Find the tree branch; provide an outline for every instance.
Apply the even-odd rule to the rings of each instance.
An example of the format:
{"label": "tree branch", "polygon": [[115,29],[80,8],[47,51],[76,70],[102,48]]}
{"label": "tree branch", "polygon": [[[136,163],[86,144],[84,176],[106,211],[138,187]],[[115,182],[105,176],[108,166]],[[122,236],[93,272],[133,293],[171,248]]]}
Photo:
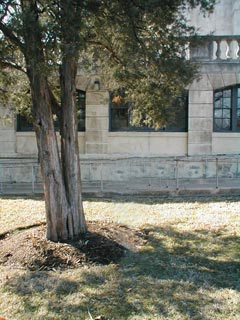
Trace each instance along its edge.
{"label": "tree branch", "polygon": [[124,65],[123,61],[118,57],[112,48],[106,45],[100,41],[96,41],[90,40],[87,42],[90,43],[90,44],[99,46],[105,49],[111,54],[111,58],[112,58],[118,63]]}
{"label": "tree branch", "polygon": [[56,98],[51,89],[49,83],[48,86],[48,92],[50,97],[51,103],[52,112],[58,116],[59,117],[61,109],[59,103],[58,103]]}
{"label": "tree branch", "polygon": [[0,22],[0,29],[5,36],[7,38],[13,43],[17,46],[18,46],[21,51],[24,52],[24,45],[16,35],[15,37],[15,35],[1,20]]}
{"label": "tree branch", "polygon": [[26,70],[23,68],[22,67],[22,66],[12,63],[12,62],[0,60],[0,66],[3,68],[12,68],[22,72],[25,74],[26,74]]}
{"label": "tree branch", "polygon": [[2,16],[0,20],[3,21],[3,19],[7,16],[8,12],[8,9],[11,4],[11,0],[7,2],[6,5],[3,16]]}

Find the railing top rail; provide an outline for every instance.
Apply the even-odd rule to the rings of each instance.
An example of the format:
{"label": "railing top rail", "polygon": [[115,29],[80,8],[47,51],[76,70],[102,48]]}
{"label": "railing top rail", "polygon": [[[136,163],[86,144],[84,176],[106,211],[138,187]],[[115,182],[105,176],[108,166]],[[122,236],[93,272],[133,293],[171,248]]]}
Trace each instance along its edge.
{"label": "railing top rail", "polygon": [[240,41],[240,35],[199,35],[197,36],[189,39],[206,39],[213,40],[220,39],[218,40],[230,39],[234,39],[238,40],[239,39]]}

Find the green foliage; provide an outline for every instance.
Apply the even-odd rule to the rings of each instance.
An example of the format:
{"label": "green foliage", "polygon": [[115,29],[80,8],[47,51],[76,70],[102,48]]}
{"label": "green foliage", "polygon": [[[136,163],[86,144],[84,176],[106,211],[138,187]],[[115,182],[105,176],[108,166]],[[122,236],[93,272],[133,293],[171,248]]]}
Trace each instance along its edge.
{"label": "green foliage", "polygon": [[[157,128],[163,126],[168,117],[167,107],[192,80],[197,74],[197,68],[185,58],[186,49],[189,43],[189,39],[195,35],[195,29],[188,25],[185,17],[188,9],[197,6],[202,10],[206,12],[212,11],[216,0],[152,0],[78,1],[59,1],[50,2],[45,0],[20,2],[16,0],[2,0],[0,6],[0,74],[1,87],[11,92],[13,75],[16,83],[20,82],[16,106],[26,104],[25,98],[26,90],[24,81],[23,91],[19,90],[23,85],[21,73],[12,73],[12,69],[25,72],[27,71],[23,57],[25,53],[24,33],[23,20],[27,21],[25,25],[31,26],[32,19],[39,19],[38,30],[45,61],[39,61],[36,56],[32,56],[39,68],[39,72],[45,72],[53,91],[58,83],[59,74],[58,69],[65,55],[78,55],[81,67],[87,71],[94,71],[99,65],[105,84],[112,90],[121,87],[127,88],[128,97],[134,102],[133,123],[138,124],[144,116],[146,124]],[[32,4],[36,3],[36,8],[29,11],[28,3]]]}

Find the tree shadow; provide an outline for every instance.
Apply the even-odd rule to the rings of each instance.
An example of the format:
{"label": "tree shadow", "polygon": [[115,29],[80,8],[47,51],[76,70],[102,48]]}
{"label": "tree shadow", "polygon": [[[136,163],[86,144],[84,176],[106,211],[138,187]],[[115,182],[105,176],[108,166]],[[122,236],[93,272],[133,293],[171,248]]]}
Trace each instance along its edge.
{"label": "tree shadow", "polygon": [[[90,267],[77,269],[65,273],[41,272],[27,272],[11,279],[5,284],[5,289],[20,297],[25,311],[31,310],[33,317],[37,317],[44,304],[47,313],[44,319],[89,319],[88,310],[95,316],[102,314],[108,319],[188,319],[201,320],[208,319],[211,311],[212,319],[216,319],[220,316],[227,320],[229,310],[226,306],[226,297],[223,293],[226,288],[226,294],[229,300],[233,292],[239,295],[240,287],[239,277],[240,273],[240,237],[226,235],[223,230],[217,233],[200,230],[193,232],[181,232],[171,227],[165,228],[155,227],[142,230],[147,242],[138,252],[130,252],[121,260],[120,265],[114,264],[107,266]],[[42,297],[39,301],[34,299],[35,295]]]}
{"label": "tree shadow", "polygon": [[110,195],[106,194],[102,196],[98,196],[94,197],[93,195],[85,193],[83,197],[85,201],[94,202],[107,202],[111,203],[112,202],[126,203],[149,204],[182,203],[188,203],[195,202],[204,203],[219,202],[219,203],[228,201],[235,202],[239,202],[240,191],[233,193],[229,194],[223,193],[225,194],[198,193],[192,194],[188,190],[179,194],[173,194],[169,193],[165,194],[158,193],[149,195],[150,194],[133,194],[129,195],[113,194]]}

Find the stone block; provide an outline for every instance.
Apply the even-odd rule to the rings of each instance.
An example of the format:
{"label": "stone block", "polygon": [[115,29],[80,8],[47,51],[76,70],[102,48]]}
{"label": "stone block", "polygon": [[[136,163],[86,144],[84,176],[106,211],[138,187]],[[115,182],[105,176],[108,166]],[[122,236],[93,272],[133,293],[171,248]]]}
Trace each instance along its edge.
{"label": "stone block", "polygon": [[95,142],[99,143],[97,142],[107,143],[108,135],[108,131],[106,130],[102,131],[87,131],[86,134],[86,142]]}
{"label": "stone block", "polygon": [[213,133],[213,139],[212,143],[213,147],[213,154],[217,155],[218,154],[239,154],[240,150],[240,133]]}
{"label": "stone block", "polygon": [[164,156],[172,156],[176,155],[180,156],[188,154],[187,153],[187,138],[185,135],[184,137],[178,136],[180,137],[172,136],[174,137],[168,136],[170,137],[162,137],[164,138],[156,137],[158,138],[151,137],[149,141],[149,154],[152,154]]}
{"label": "stone block", "polygon": [[211,155],[212,151],[212,146],[208,144],[189,144],[188,147],[188,154],[189,156],[204,155]]}
{"label": "stone block", "polygon": [[15,130],[5,129],[0,129],[0,142],[15,142]]}
{"label": "stone block", "polygon": [[200,144],[211,144],[212,142],[212,132],[193,131],[190,131],[188,137],[188,143],[193,144],[193,143]]}
{"label": "stone block", "polygon": [[78,133],[78,138],[79,152],[80,154],[84,154],[85,152],[85,133]]}
{"label": "stone block", "polygon": [[224,84],[225,87],[229,86],[234,85],[237,83],[237,79],[235,71],[234,73],[223,73],[222,76]]}
{"label": "stone block", "polygon": [[113,137],[109,136],[109,144],[108,142],[109,147],[108,152],[111,154],[127,154],[138,155],[136,154],[147,155],[149,152],[149,142],[148,138],[146,138],[138,137],[136,132],[136,136],[123,136]]}
{"label": "stone block", "polygon": [[190,104],[188,114],[189,114],[189,118],[212,118],[213,116],[213,104]]}
{"label": "stone block", "polygon": [[221,73],[216,73],[218,74],[210,73],[212,74],[208,74],[209,80],[211,83],[213,90],[220,89],[224,87],[224,83],[223,78]]}
{"label": "stone block", "polygon": [[190,118],[189,121],[189,132],[192,131],[211,131],[212,133],[213,127],[213,123],[212,119],[206,118]]}
{"label": "stone block", "polygon": [[212,104],[213,102],[213,91],[204,91],[194,90],[190,90],[189,93],[189,104]]}
{"label": "stone block", "polygon": [[192,179],[201,178],[203,177],[205,172],[204,163],[201,161],[197,162],[195,161],[187,162],[183,162],[179,161],[179,163],[178,174],[179,178],[188,178]]}
{"label": "stone block", "polygon": [[84,91],[86,91],[88,87],[90,81],[90,77],[88,77],[84,75],[77,75],[76,80],[76,89]]}
{"label": "stone block", "polygon": [[32,131],[31,133],[17,133],[16,136],[16,152],[20,154],[28,154],[26,155],[32,154],[36,155],[38,153],[36,139],[35,135]]}
{"label": "stone block", "polygon": [[207,74],[202,74],[200,77],[200,79],[195,79],[192,83],[189,88],[189,90],[206,91],[210,91],[212,90],[212,86],[211,82],[210,82]]}
{"label": "stone block", "polygon": [[104,154],[108,153],[108,144],[106,143],[94,143],[86,142],[86,144],[85,149],[87,154]]}
{"label": "stone block", "polygon": [[95,131],[108,130],[109,126],[109,121],[108,117],[86,117],[86,133],[89,130]]}
{"label": "stone block", "polygon": [[87,91],[86,96],[86,105],[107,105],[108,107],[109,103],[109,92],[104,90],[105,91]]}
{"label": "stone block", "polygon": [[240,72],[236,73],[236,83],[239,84],[240,82]]}
{"label": "stone block", "polygon": [[5,142],[7,141],[1,141],[0,144],[0,156],[5,156],[9,154],[15,154],[16,152],[16,145],[15,141],[13,142],[9,141]]}
{"label": "stone block", "polygon": [[87,105],[86,110],[86,117],[92,117],[103,116],[108,117],[109,115],[109,106],[107,105]]}

